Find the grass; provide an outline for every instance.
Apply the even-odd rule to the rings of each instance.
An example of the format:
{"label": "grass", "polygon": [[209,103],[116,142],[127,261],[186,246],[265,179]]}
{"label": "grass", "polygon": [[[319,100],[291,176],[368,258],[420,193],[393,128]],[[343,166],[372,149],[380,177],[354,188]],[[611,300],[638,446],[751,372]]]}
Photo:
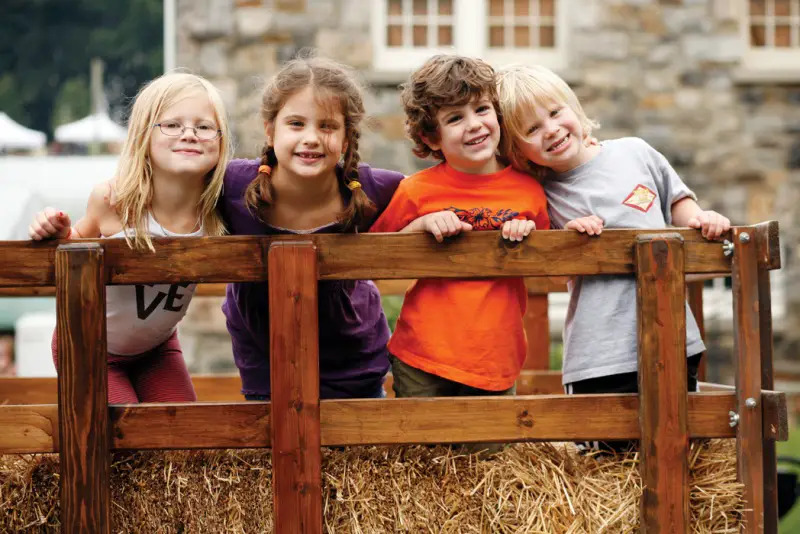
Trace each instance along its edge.
{"label": "grass", "polygon": [[[777,455],[800,458],[800,426],[795,425],[790,427],[789,440],[785,442],[777,442]],[[792,534],[800,532],[800,504],[796,504],[788,514],[782,518],[779,524],[779,534]]]}

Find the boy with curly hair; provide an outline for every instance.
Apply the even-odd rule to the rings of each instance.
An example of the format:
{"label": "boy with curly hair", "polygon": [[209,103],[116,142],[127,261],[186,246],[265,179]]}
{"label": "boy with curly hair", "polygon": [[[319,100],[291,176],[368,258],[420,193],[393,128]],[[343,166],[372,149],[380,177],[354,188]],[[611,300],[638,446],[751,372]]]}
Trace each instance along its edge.
{"label": "boy with curly hair", "polygon": [[[440,242],[463,231],[500,230],[503,238],[519,242],[533,230],[550,228],[543,188],[534,178],[510,168],[497,158],[500,130],[495,71],[481,60],[452,55],[435,55],[412,74],[402,93],[407,134],[414,143],[414,154],[421,158],[432,156],[442,162],[403,180],[385,211],[372,227],[371,232],[428,231]],[[418,280],[408,291],[389,346],[396,397],[512,395],[526,355],[526,340],[522,321],[528,296],[521,277],[477,280],[443,279]]]}

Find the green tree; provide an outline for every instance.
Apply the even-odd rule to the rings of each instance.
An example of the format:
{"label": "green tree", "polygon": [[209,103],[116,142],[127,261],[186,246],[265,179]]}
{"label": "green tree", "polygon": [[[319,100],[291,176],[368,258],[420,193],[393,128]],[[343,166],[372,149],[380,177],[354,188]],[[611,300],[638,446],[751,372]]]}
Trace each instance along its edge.
{"label": "green tree", "polygon": [[56,101],[63,102],[63,91],[74,91],[75,80],[71,89],[61,89],[70,80],[83,79],[88,87],[89,67],[92,57],[105,60],[105,87],[112,113],[124,111],[140,86],[163,71],[163,9],[162,0],[2,0],[2,31],[0,37],[0,110],[14,110],[14,118],[27,126],[52,133]]}
{"label": "green tree", "polygon": [[54,127],[74,121],[84,117],[90,113],[91,106],[90,99],[90,89],[85,77],[75,77],[67,80],[62,84],[54,103],[54,107],[52,125]]}

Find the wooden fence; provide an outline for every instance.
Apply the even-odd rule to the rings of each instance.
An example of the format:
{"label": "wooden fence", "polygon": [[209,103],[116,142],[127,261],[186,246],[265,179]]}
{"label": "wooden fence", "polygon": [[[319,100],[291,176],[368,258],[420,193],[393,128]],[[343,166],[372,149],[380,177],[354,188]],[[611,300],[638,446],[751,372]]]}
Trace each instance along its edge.
{"label": "wooden fence", "polygon": [[[274,522],[282,533],[322,532],[320,445],[339,445],[547,440],[640,439],[644,492],[640,507],[643,532],[688,532],[687,446],[690,438],[736,437],[739,475],[745,486],[747,532],[777,531],[774,442],[787,437],[785,397],[772,388],[772,352],[768,270],[780,267],[777,222],[731,229],[732,255],[724,255],[722,243],[707,242],[695,230],[654,231],[606,230],[600,238],[559,231],[537,231],[520,243],[504,242],[497,233],[468,233],[439,245],[426,235],[333,235],[202,238],[158,241],[156,253],[135,254],[120,240],[56,243],[0,242],[0,287],[56,287],[60,365],[57,405],[0,405],[0,453],[58,452],[61,456],[61,521],[63,532],[110,532],[109,450],[273,447]],[[633,274],[638,281],[640,395],[546,395],[480,398],[325,400],[318,399],[317,279],[398,279],[432,277],[570,276],[582,274]],[[269,280],[272,402],[194,403],[107,406],[105,284],[255,281]],[[736,385],[687,395],[685,375],[685,276],[723,273],[733,275]]]}

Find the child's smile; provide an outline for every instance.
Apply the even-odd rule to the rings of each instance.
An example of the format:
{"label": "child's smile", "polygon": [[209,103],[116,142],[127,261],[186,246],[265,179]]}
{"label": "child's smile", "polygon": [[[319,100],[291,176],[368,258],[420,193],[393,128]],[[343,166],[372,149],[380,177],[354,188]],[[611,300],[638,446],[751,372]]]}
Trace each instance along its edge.
{"label": "child's smile", "polygon": [[546,106],[536,105],[527,113],[523,124],[525,128],[523,138],[515,140],[521,153],[534,164],[551,169],[557,172],[566,172],[592,159],[600,149],[596,146],[584,147],[584,133],[580,121],[575,113],[569,106],[559,103],[551,103]]}
{"label": "child's smile", "polygon": [[500,138],[500,129],[493,103],[487,98],[480,98],[463,105],[443,107],[436,114],[439,142],[428,140],[427,144],[434,150],[441,150],[448,165],[459,171],[470,174],[489,174],[497,171],[498,167],[495,154]]}

